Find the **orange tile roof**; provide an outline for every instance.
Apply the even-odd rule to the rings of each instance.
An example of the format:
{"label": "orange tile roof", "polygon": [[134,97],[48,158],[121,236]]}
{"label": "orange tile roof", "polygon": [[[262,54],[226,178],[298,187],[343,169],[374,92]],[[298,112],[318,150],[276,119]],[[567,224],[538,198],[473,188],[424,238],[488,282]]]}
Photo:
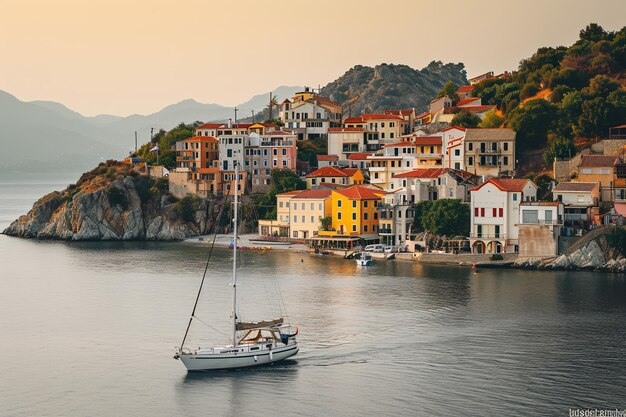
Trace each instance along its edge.
{"label": "orange tile roof", "polygon": [[476,191],[478,190],[487,184],[490,183],[494,185],[502,191],[511,192],[521,192],[526,186],[529,183],[538,188],[532,181],[527,179],[505,178],[491,178],[486,181],[471,190],[472,191]]}
{"label": "orange tile roof", "polygon": [[312,172],[306,176],[306,178],[327,177],[350,177],[355,173],[346,172],[346,169],[339,169],[331,166],[327,166],[318,169]]}
{"label": "orange tile roof", "polygon": [[428,179],[436,178],[452,170],[448,168],[422,168],[420,169],[416,169],[398,174],[394,174],[393,178],[430,178]]}
{"label": "orange tile roof", "polygon": [[420,137],[415,137],[413,138],[413,142],[417,145],[442,145],[442,137],[438,136],[424,136]]}
{"label": "orange tile roof", "polygon": [[374,153],[360,152],[354,152],[356,153],[351,153],[348,158],[350,160],[366,160],[368,156],[374,155],[372,154]]}
{"label": "orange tile roof", "polygon": [[211,167],[213,168],[198,168],[196,172],[201,174],[208,173],[216,173],[220,172],[220,169],[216,167]]}
{"label": "orange tile roof", "polygon": [[414,117],[418,118],[423,118],[431,115],[431,113],[429,112],[426,112],[419,114]]}
{"label": "orange tile roof", "polygon": [[206,123],[196,128],[199,129],[207,129],[218,128],[224,126],[224,124],[222,123]]}
{"label": "orange tile roof", "polygon": [[263,136],[267,137],[268,136],[278,136],[291,135],[295,136],[295,134],[291,132],[280,130],[275,130],[277,131],[272,131],[266,132]]}
{"label": "orange tile roof", "polygon": [[471,86],[461,86],[457,91],[457,93],[463,93],[472,92],[475,88],[476,87],[469,85]]}
{"label": "orange tile roof", "polygon": [[404,121],[404,118],[398,116],[386,114],[364,114],[360,117],[365,121],[370,120],[397,120]]}
{"label": "orange tile roof", "polygon": [[382,195],[387,194],[386,192],[382,191],[378,191],[371,188],[360,185],[355,185],[348,188],[334,191],[350,199],[358,200],[371,199],[380,199]]}
{"label": "orange tile roof", "polygon": [[469,103],[480,100],[480,98],[466,98],[468,99],[461,100],[456,103],[456,106],[462,106]]}
{"label": "orange tile roof", "polygon": [[327,198],[331,196],[333,190],[321,189],[313,189],[309,190],[302,191],[291,198],[296,199],[300,199],[304,198],[308,199],[312,199]]}
{"label": "orange tile roof", "polygon": [[354,117],[350,118],[346,118],[344,121],[344,125],[346,123],[364,123],[363,119],[360,117]]}
{"label": "orange tile roof", "polygon": [[196,136],[190,138],[179,141],[180,142],[196,142],[200,141],[203,142],[208,142],[217,143],[218,141],[219,140],[211,136]]}
{"label": "orange tile roof", "polygon": [[441,132],[444,132],[449,130],[454,129],[462,131],[466,131],[466,128],[465,128],[458,126],[454,125],[442,130]]}
{"label": "orange tile roof", "polygon": [[294,190],[286,192],[276,195],[279,196],[291,196],[296,195],[302,192],[304,190]]}

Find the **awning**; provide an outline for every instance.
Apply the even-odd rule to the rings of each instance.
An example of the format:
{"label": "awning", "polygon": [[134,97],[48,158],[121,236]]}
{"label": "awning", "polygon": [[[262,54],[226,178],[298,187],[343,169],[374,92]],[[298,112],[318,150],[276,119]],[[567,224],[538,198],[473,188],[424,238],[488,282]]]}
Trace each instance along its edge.
{"label": "awning", "polygon": [[626,203],[614,203],[615,213],[623,216],[626,216]]}

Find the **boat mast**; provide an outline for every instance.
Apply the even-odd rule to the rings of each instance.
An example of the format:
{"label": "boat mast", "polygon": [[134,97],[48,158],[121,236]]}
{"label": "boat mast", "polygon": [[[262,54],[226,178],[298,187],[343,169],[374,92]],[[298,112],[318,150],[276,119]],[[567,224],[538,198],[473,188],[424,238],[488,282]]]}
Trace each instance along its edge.
{"label": "boat mast", "polygon": [[233,237],[234,235],[233,248],[233,309],[232,313],[233,325],[233,347],[237,346],[236,329],[237,320],[236,313],[236,295],[237,273],[236,269],[237,259],[237,245],[238,209],[238,199],[239,169],[238,162],[236,159],[234,162],[235,167],[234,202],[234,209],[233,224],[234,230]]}

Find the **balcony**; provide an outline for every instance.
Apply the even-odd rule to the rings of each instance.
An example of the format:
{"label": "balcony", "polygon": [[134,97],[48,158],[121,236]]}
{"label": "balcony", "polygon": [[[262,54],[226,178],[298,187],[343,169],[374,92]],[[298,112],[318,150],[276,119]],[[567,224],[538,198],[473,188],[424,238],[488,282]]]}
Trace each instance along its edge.
{"label": "balcony", "polygon": [[505,240],[506,238],[506,234],[502,233],[471,233],[469,238],[476,239],[496,239]]}
{"label": "balcony", "polygon": [[529,221],[525,221],[521,223],[518,223],[518,225],[561,225],[564,223],[560,220],[545,220],[541,219],[539,220]]}

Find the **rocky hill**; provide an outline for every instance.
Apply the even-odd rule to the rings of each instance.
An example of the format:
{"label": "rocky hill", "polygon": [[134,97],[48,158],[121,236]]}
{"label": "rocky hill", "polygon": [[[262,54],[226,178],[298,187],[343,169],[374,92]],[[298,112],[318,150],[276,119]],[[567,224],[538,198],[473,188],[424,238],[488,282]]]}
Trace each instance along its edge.
{"label": "rocky hill", "polygon": [[[154,180],[125,164],[114,161],[108,161],[82,176],[80,180],[63,191],[50,193],[37,201],[29,212],[13,222],[3,233],[7,235],[30,238],[68,240],[177,240],[208,233],[215,222],[218,231],[222,231],[228,223],[228,210],[221,210],[225,203],[229,207],[224,198],[201,199],[196,197],[187,197],[179,201],[167,193],[167,180]],[[241,230],[246,228],[245,221]]]}
{"label": "rocky hill", "polygon": [[444,64],[440,61],[433,61],[420,71],[405,65],[383,64],[372,67],[358,65],[352,68],[336,80],[328,84],[321,89],[321,95],[328,97],[337,102],[344,105],[344,114],[355,116],[365,112],[370,113],[381,112],[386,109],[415,108],[417,112],[425,111],[430,100],[435,97],[447,81],[451,81],[457,85],[467,84],[466,72],[462,63],[456,64]]}

